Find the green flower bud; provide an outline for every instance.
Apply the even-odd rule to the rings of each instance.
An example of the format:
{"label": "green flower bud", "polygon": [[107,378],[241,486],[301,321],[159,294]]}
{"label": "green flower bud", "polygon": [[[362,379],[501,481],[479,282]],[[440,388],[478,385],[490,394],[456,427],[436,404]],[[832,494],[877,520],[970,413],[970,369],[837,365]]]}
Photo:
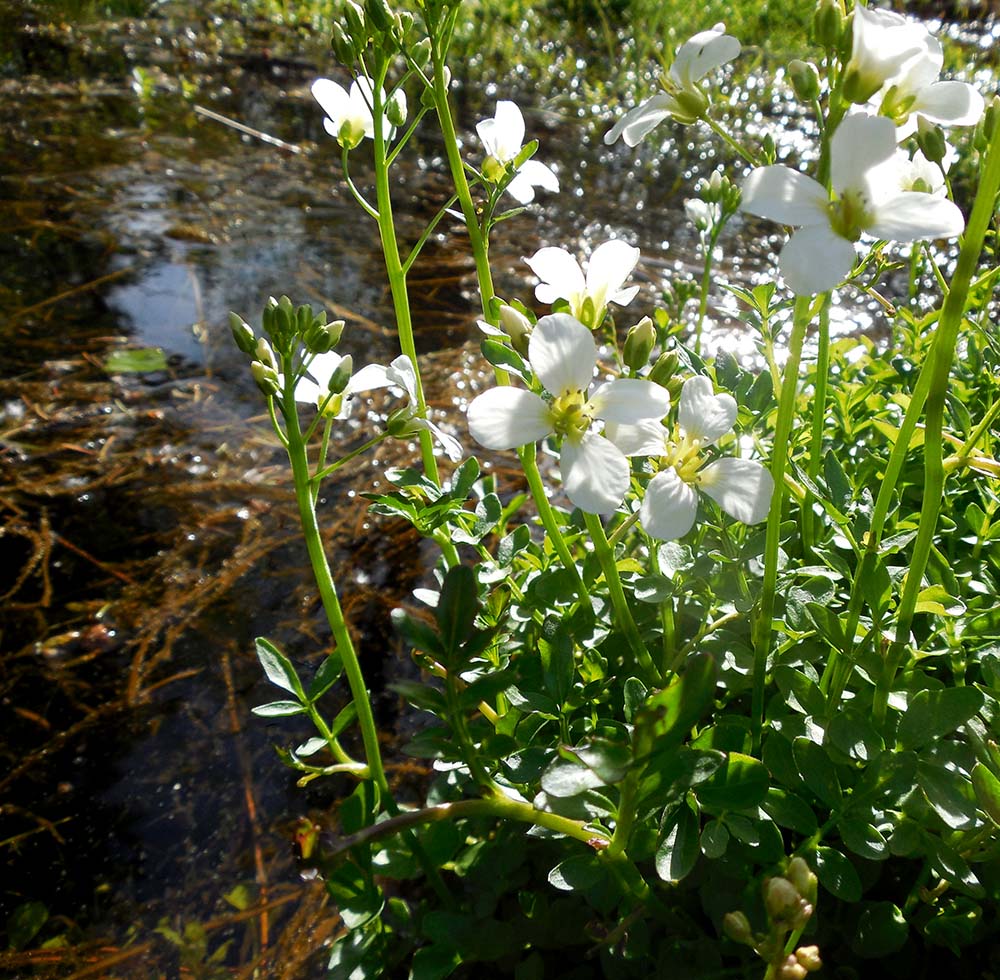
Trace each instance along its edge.
{"label": "green flower bud", "polygon": [[353,43],[339,23],[333,22],[331,29],[331,39],[330,44],[335,56],[340,63],[346,67],[353,66],[358,55]]}
{"label": "green flower bud", "polygon": [[350,380],[353,370],[353,359],[351,355],[346,355],[338,366],[331,377],[328,388],[331,393],[335,395],[339,395],[344,392]]}
{"label": "green flower bud", "polygon": [[789,63],[787,71],[797,98],[804,103],[810,103],[818,98],[820,90],[820,83],[818,71],[812,63],[796,59]]}
{"label": "green flower bud", "polygon": [[410,57],[417,66],[422,69],[427,65],[431,57],[431,39],[426,37],[410,47]]}
{"label": "green flower bud", "polygon": [[938,165],[943,161],[947,151],[947,144],[944,133],[940,126],[929,122],[922,116],[918,116],[917,141],[920,148],[927,160]]}
{"label": "green flower bud", "polygon": [[406,36],[410,31],[413,25],[414,19],[413,14],[407,11],[394,14],[394,24],[392,30],[395,39],[401,44],[405,40]]}
{"label": "green flower bud", "polygon": [[795,950],[795,957],[799,964],[805,968],[808,972],[814,972],[823,968],[818,946],[812,945],[810,946],[800,947]]}
{"label": "green flower bud", "polygon": [[340,340],[345,324],[344,320],[338,320],[328,324],[325,321],[326,312],[322,312],[313,322],[303,336],[303,342],[307,350],[312,353],[325,353],[335,349]]}
{"label": "green flower bud", "polygon": [[502,303],[499,309],[499,326],[511,338],[511,344],[515,351],[523,357],[527,357],[528,345],[533,327],[529,319],[517,309]]}
{"label": "green flower bud", "polygon": [[253,330],[236,312],[230,312],[229,317],[230,328],[235,342],[241,352],[248,355],[253,355],[256,348],[256,338]]}
{"label": "green flower bud", "polygon": [[813,16],[813,35],[817,43],[827,50],[835,50],[839,47],[843,34],[846,18],[844,10],[839,0],[819,0]]}
{"label": "green flower bud", "polygon": [[263,394],[269,397],[278,393],[279,389],[279,381],[277,373],[274,369],[260,361],[254,361],[251,365],[251,372],[255,382]]}
{"label": "green flower bud", "polygon": [[795,914],[802,900],[798,891],[794,885],[784,877],[776,877],[767,879],[764,885],[764,901],[769,917],[774,920],[784,921],[789,919]]}
{"label": "green flower bud", "polygon": [[277,315],[278,301],[273,296],[269,296],[265,304],[262,316],[262,325],[265,332],[270,335],[274,335],[277,329]]}
{"label": "green flower bud", "polygon": [[386,108],[386,115],[389,121],[393,126],[400,127],[406,122],[407,116],[407,109],[406,96],[402,89],[397,89],[392,95],[388,101]]}
{"label": "green flower bud", "polygon": [[258,339],[254,352],[255,360],[277,372],[278,366],[276,358],[270,345],[266,339],[262,337]]}
{"label": "green flower bud", "polygon": [[790,860],[784,876],[795,888],[799,895],[808,901],[814,901],[818,884],[816,875],[812,871],[806,861],[798,855]]}
{"label": "green flower bud", "polygon": [[344,17],[347,26],[346,33],[353,42],[355,52],[367,46],[370,34],[364,11],[354,0],[345,0],[344,9]]}
{"label": "green flower bud", "polygon": [[654,364],[648,379],[664,387],[668,387],[674,379],[679,363],[679,358],[675,351],[662,353]]}
{"label": "green flower bud", "polygon": [[746,915],[740,911],[726,913],[723,919],[723,930],[730,939],[739,944],[753,945],[753,937],[750,923]]}
{"label": "green flower bud", "polygon": [[634,325],[627,333],[623,349],[623,363],[635,373],[647,364],[656,341],[656,332],[652,320],[647,316]]}
{"label": "green flower bud", "polygon": [[[435,108],[435,99],[433,90],[429,87],[425,87],[421,94],[421,104],[424,108],[431,109]],[[443,69],[444,75],[444,87],[446,92],[450,86],[451,80],[451,71],[446,65]]]}
{"label": "green flower bud", "polygon": [[377,32],[388,32],[395,26],[394,15],[386,0],[365,0],[365,12],[369,21]]}
{"label": "green flower bud", "polygon": [[761,151],[766,164],[773,164],[776,158],[776,148],[773,137],[770,133],[766,133],[762,141]]}

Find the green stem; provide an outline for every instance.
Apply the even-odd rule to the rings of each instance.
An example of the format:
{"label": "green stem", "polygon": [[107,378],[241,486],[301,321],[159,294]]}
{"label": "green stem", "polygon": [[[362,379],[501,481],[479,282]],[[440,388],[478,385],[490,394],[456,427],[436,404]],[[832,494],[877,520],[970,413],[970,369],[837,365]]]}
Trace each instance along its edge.
{"label": "green stem", "polygon": [[[814,486],[823,464],[823,437],[825,430],[825,415],[829,368],[830,346],[830,330],[829,301],[823,305],[819,316],[818,349],[814,377],[814,395],[812,409],[813,414],[811,429],[807,472]],[[812,502],[807,498],[801,508],[802,549],[807,557],[816,543],[815,529],[816,525],[816,516],[812,508]]]}
{"label": "green stem", "polygon": [[379,216],[378,212],[367,200],[356,186],[350,174],[349,163],[349,151],[346,147],[342,147],[342,165],[345,181],[352,196],[362,209],[372,218],[378,222]]}
{"label": "green stem", "polygon": [[642,639],[623,590],[613,550],[608,541],[600,517],[585,512],[584,516],[587,529],[591,536],[595,552],[603,571],[618,628],[624,632],[636,662],[647,680],[658,685],[661,680],[648,649]]}
{"label": "green stem", "polygon": [[[370,701],[358,658],[345,620],[323,546],[314,506],[306,445],[301,436],[293,385],[286,385],[282,405],[288,441],[287,451],[292,471],[302,530],[316,582],[335,644],[335,648],[342,661],[357,714],[367,765],[381,796],[390,797],[388,784],[382,762],[378,737]],[[292,357],[286,356],[283,365],[286,378],[292,375]]]}
{"label": "green stem", "polygon": [[763,727],[766,672],[772,639],[772,624],[776,592],[782,509],[785,492],[785,471],[787,467],[798,385],[799,367],[806,329],[811,319],[810,297],[798,296],[795,301],[788,356],[781,386],[778,413],[772,451],[771,472],[774,484],[774,490],[766,528],[764,559],[764,573],[760,606],[754,630],[754,658],[752,700],[752,726],[754,751],[759,749]]}
{"label": "green stem", "polygon": [[625,855],[626,849],[636,816],[637,794],[639,779],[641,771],[635,767],[630,769],[622,784],[614,833],[611,842],[606,851],[607,858],[613,860]]}
{"label": "green stem", "polygon": [[426,227],[417,241],[412,247],[402,267],[404,275],[409,273],[410,268],[420,253],[427,240],[447,211],[457,200],[457,194],[453,196],[442,206]]}
{"label": "green stem", "polygon": [[383,432],[374,437],[315,474],[312,478],[313,482],[317,485],[324,479],[336,471],[341,467],[364,453],[378,444],[386,438],[387,434]]}
{"label": "green stem", "polygon": [[944,304],[930,353],[931,373],[926,405],[924,449],[924,485],[920,521],[898,610],[895,636],[886,659],[884,672],[877,685],[873,708],[876,725],[883,723],[889,695],[895,676],[908,648],[912,622],[924,572],[932,547],[944,490],[943,449],[942,435],[945,409],[954,354],[968,299],[971,281],[979,262],[986,234],[994,214],[997,193],[1000,188],[1000,127],[993,135],[954,274]]}
{"label": "green stem", "polygon": [[721,138],[733,151],[752,167],[758,166],[759,162],[755,156],[740,144],[716,121],[706,115],[702,117],[703,120],[715,134]]}

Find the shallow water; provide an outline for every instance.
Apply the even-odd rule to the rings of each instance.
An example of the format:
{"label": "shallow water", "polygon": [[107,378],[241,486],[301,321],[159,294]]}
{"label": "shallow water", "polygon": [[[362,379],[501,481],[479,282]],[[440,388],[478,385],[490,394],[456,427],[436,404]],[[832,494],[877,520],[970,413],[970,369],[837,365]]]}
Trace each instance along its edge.
{"label": "shallow water", "polygon": [[[345,785],[331,781],[300,790],[272,752],[309,734],[287,721],[268,725],[248,712],[270,696],[252,653],[253,636],[267,634],[306,666],[320,663],[327,639],[321,610],[310,588],[283,463],[225,319],[232,308],[254,321],[267,295],[285,292],[349,320],[343,348],[364,363],[397,353],[375,228],[360,216],[337,179],[337,152],[308,93],[322,50],[251,24],[252,47],[231,46],[224,23],[166,18],[68,27],[7,10],[0,59],[0,298],[8,315],[0,327],[0,536],[8,559],[0,569],[0,699],[6,715],[0,758],[0,945],[24,945],[0,956],[0,971],[15,976],[152,976],[222,951],[220,962],[293,978],[322,975],[321,941],[337,924],[317,884],[302,883],[292,851],[298,818],[323,822]],[[613,235],[641,246],[642,301],[619,319],[624,326],[651,309],[663,279],[700,272],[696,234],[682,214],[692,180],[716,166],[713,142],[679,146],[668,131],[634,151],[603,147],[601,127],[586,128],[572,102],[556,101],[526,112],[529,136],[541,139],[539,158],[557,167],[564,192],[500,227],[492,247],[499,293],[531,302],[531,281],[520,259],[545,243],[586,250]],[[382,457],[331,488],[326,514],[331,552],[356,570],[342,585],[373,689],[410,668],[384,623],[424,572],[416,538],[397,524],[372,529],[360,508],[344,515],[335,494],[354,494],[378,478]],[[445,221],[411,278],[419,348],[426,353],[431,399],[461,435],[455,406],[484,374],[475,352],[476,281],[459,224]],[[401,236],[413,240],[445,195],[440,141],[417,135],[397,190]],[[705,347],[753,357],[753,343],[716,288]],[[168,366],[148,375],[111,375],[103,368],[109,352],[142,347],[162,348]],[[722,262],[722,275],[744,282],[768,264],[766,241],[736,242],[737,228],[722,243],[741,258]],[[505,91],[469,87],[458,98],[465,137]],[[243,122],[300,150],[282,150],[199,116],[195,104]],[[41,904],[49,919],[29,941],[16,944],[10,915]],[[183,954],[156,926],[204,926],[205,951],[195,930]],[[384,692],[376,704],[386,733],[401,724],[398,700]],[[875,320],[855,305],[843,322],[848,330]],[[392,771],[404,782],[421,774],[397,759]],[[344,428],[345,445],[360,439],[357,422]]]}

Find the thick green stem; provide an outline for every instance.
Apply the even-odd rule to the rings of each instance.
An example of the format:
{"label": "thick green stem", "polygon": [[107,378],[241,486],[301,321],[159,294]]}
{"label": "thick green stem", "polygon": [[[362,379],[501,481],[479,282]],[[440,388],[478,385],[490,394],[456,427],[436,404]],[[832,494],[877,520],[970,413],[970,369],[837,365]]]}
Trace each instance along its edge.
{"label": "thick green stem", "polygon": [[909,646],[910,630],[924,571],[932,549],[944,488],[942,433],[951,369],[960,328],[963,321],[972,278],[978,265],[986,233],[993,218],[997,193],[1000,188],[1000,127],[993,136],[953,277],[944,304],[929,356],[931,373],[926,405],[924,451],[924,485],[920,521],[898,610],[896,632],[886,660],[884,673],[876,688],[873,711],[877,725],[884,720],[888,697],[896,674]]}
{"label": "thick green stem", "polygon": [[788,354],[782,382],[772,453],[771,470],[774,488],[766,529],[764,557],[764,573],[760,606],[754,629],[754,658],[752,700],[753,743],[755,751],[759,749],[764,717],[764,701],[766,674],[772,639],[772,624],[776,594],[782,508],[785,492],[785,472],[787,467],[798,385],[799,367],[806,329],[811,319],[811,306],[809,297],[796,297]]}
{"label": "thick green stem", "polygon": [[648,649],[642,639],[625,596],[618,570],[614,552],[608,541],[600,518],[592,514],[584,514],[586,526],[592,538],[594,549],[603,571],[614,613],[615,624],[624,632],[637,665],[646,680],[654,684],[659,684],[661,680]]}
{"label": "thick green stem", "polygon": [[615,859],[625,854],[636,816],[637,792],[641,772],[638,768],[634,768],[629,771],[622,784],[614,833],[606,854],[609,859]]}
{"label": "thick green stem", "polygon": [[[825,420],[826,398],[829,372],[830,336],[829,302],[822,306],[819,317],[818,349],[814,375],[814,393],[812,409],[812,420],[807,472],[814,485],[823,464],[823,438],[825,430]],[[801,522],[803,549],[806,556],[810,554],[816,543],[816,516],[813,510],[811,500],[807,497],[801,508]]]}

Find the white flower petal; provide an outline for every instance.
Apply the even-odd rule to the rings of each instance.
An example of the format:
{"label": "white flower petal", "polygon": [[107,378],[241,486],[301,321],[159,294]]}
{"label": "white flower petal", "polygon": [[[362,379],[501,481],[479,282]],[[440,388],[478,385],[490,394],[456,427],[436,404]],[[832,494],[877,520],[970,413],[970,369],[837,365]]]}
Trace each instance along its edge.
{"label": "white flower petal", "polygon": [[773,480],[769,471],[757,461],[726,457],[713,462],[698,473],[698,487],[719,504],[722,509],[733,518],[745,524],[755,524],[764,520],[768,515],[774,488]]}
{"label": "white flower petal", "polygon": [[487,449],[499,450],[516,448],[539,440],[552,432],[551,414],[548,405],[537,395],[532,392],[510,386],[498,386],[476,397],[469,406],[468,413],[469,430],[474,439]]}
{"label": "white flower petal", "polygon": [[559,187],[558,179],[552,170],[543,163],[533,160],[527,160],[519,169],[515,176],[505,188],[520,204],[528,204],[534,200],[536,186],[551,191],[558,191]]}
{"label": "white flower petal", "polygon": [[532,271],[542,282],[536,289],[536,297],[542,302],[550,303],[560,298],[568,299],[582,292],[585,287],[584,275],[576,258],[563,248],[549,246],[541,248],[530,258],[524,259]]}
{"label": "white flower petal", "polygon": [[892,121],[885,117],[859,113],[846,117],[837,128],[831,140],[831,186],[839,193],[848,190],[867,190],[867,172],[877,165],[891,158],[896,151],[896,128]]}
{"label": "white flower petal", "polygon": [[622,378],[605,382],[598,387],[589,400],[595,417],[614,423],[633,424],[645,419],[661,420],[669,411],[669,394],[665,388],[647,380]]}
{"label": "white flower petal", "polygon": [[499,150],[502,155],[497,158],[506,163],[515,158],[522,148],[525,132],[525,126],[522,114],[518,106],[513,101],[505,100],[500,100],[497,104],[495,115]]}
{"label": "white flower petal", "polygon": [[618,291],[607,297],[607,302],[613,302],[619,305],[624,306],[628,305],[635,297],[638,293],[640,289],[639,285],[635,285]]}
{"label": "white flower petal", "polygon": [[740,54],[741,48],[740,42],[736,38],[722,32],[723,25],[720,24],[710,30],[699,32],[683,44],[679,49],[670,70],[670,75],[682,87],[689,88],[709,72],[733,60]]}
{"label": "white flower petal", "polygon": [[390,364],[386,372],[389,383],[403,389],[406,393],[412,405],[417,403],[417,382],[415,369],[408,355],[399,355]]}
{"label": "white flower petal", "polygon": [[678,421],[686,436],[699,440],[701,446],[710,445],[733,429],[739,408],[734,398],[726,393],[714,394],[711,380],[704,376],[696,376],[685,381],[680,396],[678,411]]}
{"label": "white flower petal", "polygon": [[532,369],[547,391],[557,396],[570,392],[587,391],[592,381],[597,355],[597,345],[590,330],[569,314],[557,313],[540,318],[532,331],[528,346],[528,358]]}
{"label": "white flower petal", "polygon": [[825,188],[816,181],[806,175],[781,165],[755,168],[743,183],[741,210],[771,220],[795,226],[804,226],[828,223],[826,208],[829,196]]}
{"label": "white flower petal", "polygon": [[639,260],[640,250],[620,240],[610,240],[603,243],[596,248],[589,259],[586,278],[586,291],[594,299],[595,305],[599,308],[606,302],[610,294],[618,294]]}
{"label": "white flower petal", "polygon": [[855,249],[853,244],[835,233],[829,224],[802,228],[793,234],[782,250],[779,260],[779,269],[789,288],[798,295],[809,295],[821,293],[834,288],[850,273],[855,261]]}
{"label": "white flower petal", "polygon": [[613,512],[621,505],[630,483],[630,469],[628,461],[621,451],[607,439],[594,433],[586,433],[578,443],[568,439],[564,439],[560,452],[560,469],[565,491],[572,503],[587,513],[604,514]]}
{"label": "white flower petal", "polygon": [[944,81],[934,83],[920,90],[910,111],[942,125],[966,126],[975,125],[983,115],[985,108],[983,96],[971,85],[958,81]]}
{"label": "white flower petal", "polygon": [[337,83],[327,78],[316,78],[311,87],[311,93],[338,130],[340,122],[349,111],[350,98],[346,90]]}
{"label": "white flower petal", "polygon": [[863,3],[855,3],[853,15],[852,54],[844,73],[857,73],[872,90],[876,90],[885,82],[897,73],[908,60],[918,56],[927,49],[927,40],[930,35],[922,25],[908,21],[903,16],[892,11],[866,8]]}
{"label": "white flower petal", "polygon": [[464,451],[460,442],[454,437],[429,420],[420,418],[414,418],[412,423],[415,428],[427,430],[433,435],[444,450],[450,461],[458,462],[464,457]]}
{"label": "white flower petal", "polygon": [[635,146],[660,122],[674,113],[678,108],[678,103],[674,97],[666,93],[658,93],[625,114],[604,137],[604,142],[610,146],[621,137],[630,148]]}
{"label": "white flower petal", "polygon": [[[296,384],[294,394],[295,401],[315,406],[318,404],[321,394],[325,392],[327,388],[322,388],[308,377],[303,376]],[[283,387],[283,380],[281,380],[281,387]]]}
{"label": "white flower petal", "polygon": [[388,375],[388,368],[384,365],[373,363],[362,368],[352,376],[348,387],[351,392],[368,391],[388,387],[396,382],[390,379]]}
{"label": "white flower petal", "polygon": [[649,419],[633,424],[621,424],[609,422],[605,425],[604,435],[611,441],[627,456],[661,456],[665,454],[667,442],[667,430],[659,421]]}
{"label": "white flower petal", "polygon": [[681,537],[689,531],[693,525],[697,514],[697,495],[692,487],[682,481],[674,469],[670,467],[660,472],[649,482],[640,510],[640,523],[649,535],[660,540],[673,540]]}
{"label": "white flower petal", "polygon": [[343,360],[342,356],[333,351],[317,354],[310,360],[307,371],[322,389],[328,389],[330,381]]}
{"label": "white flower petal", "polygon": [[933,194],[917,192],[904,192],[881,203],[866,227],[866,231],[877,237],[900,242],[910,242],[919,240],[957,237],[964,231],[965,220],[959,208],[951,201]]}

